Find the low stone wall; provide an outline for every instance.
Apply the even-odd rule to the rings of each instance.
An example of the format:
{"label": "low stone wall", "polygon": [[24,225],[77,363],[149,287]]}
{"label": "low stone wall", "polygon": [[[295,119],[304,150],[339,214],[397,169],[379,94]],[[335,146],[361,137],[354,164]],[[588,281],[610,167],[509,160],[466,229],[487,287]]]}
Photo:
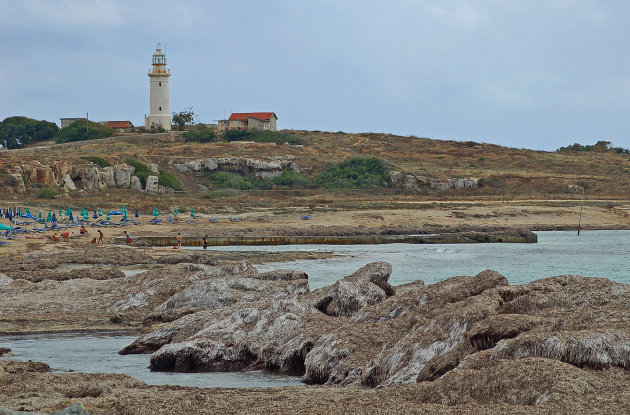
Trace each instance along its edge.
{"label": "low stone wall", "polygon": [[[398,243],[421,244],[487,243],[537,243],[537,235],[528,231],[523,233],[499,232],[494,233],[476,232],[443,234],[425,235],[370,235],[348,236],[278,236],[260,237],[250,236],[228,237],[208,237],[208,246],[260,246],[314,244],[343,245],[361,245]],[[152,246],[176,246],[176,236],[141,236],[133,239]],[[202,237],[183,237],[182,246],[202,246]],[[116,243],[124,243],[124,238],[120,237],[115,239]]]}

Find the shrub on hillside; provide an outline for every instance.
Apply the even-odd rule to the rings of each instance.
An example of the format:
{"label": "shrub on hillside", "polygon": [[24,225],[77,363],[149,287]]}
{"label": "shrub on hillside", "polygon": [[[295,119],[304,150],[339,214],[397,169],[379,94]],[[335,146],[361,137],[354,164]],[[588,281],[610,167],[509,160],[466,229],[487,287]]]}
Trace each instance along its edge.
{"label": "shrub on hillside", "polygon": [[46,121],[41,121],[21,116],[15,116],[4,119],[0,124],[0,146],[10,149],[19,148],[34,143],[53,139],[59,131],[59,127],[54,123]]}
{"label": "shrub on hillside", "polygon": [[39,192],[36,197],[42,199],[53,199],[57,194],[57,192],[53,189],[49,187],[43,187]]}
{"label": "shrub on hillside", "polygon": [[342,162],[328,166],[324,172],[317,178],[317,183],[321,186],[327,188],[360,188],[381,187],[387,178],[387,174],[391,168],[386,162],[376,157],[366,158],[353,157]]}
{"label": "shrub on hillside", "polygon": [[230,189],[247,190],[255,190],[270,189],[271,187],[269,180],[258,178],[244,176],[236,173],[224,172],[217,172],[210,174],[210,178],[217,187]]}
{"label": "shrub on hillside", "polygon": [[618,154],[630,154],[630,150],[620,147],[614,147],[611,142],[602,140],[601,140],[592,145],[582,145],[578,143],[573,144],[565,147],[561,147],[555,151],[560,152],[597,152],[599,153],[614,152]]}
{"label": "shrub on hillside", "polygon": [[311,180],[303,174],[296,172],[287,170],[282,172],[282,174],[272,179],[272,183],[277,186],[281,187],[290,188],[303,188],[311,186]]}
{"label": "shrub on hillside", "polygon": [[299,145],[303,144],[303,140],[300,138],[290,133],[282,131],[258,130],[229,130],[224,133],[224,139],[227,141],[243,141],[266,142],[273,142],[279,145],[283,145],[284,143],[288,143],[292,145]]}
{"label": "shrub on hillside", "polygon": [[74,122],[70,125],[60,130],[57,135],[56,140],[57,143],[62,143],[97,139],[111,137],[114,133],[113,129],[101,124],[84,119],[81,119]]}
{"label": "shrub on hillside", "polygon": [[183,136],[187,142],[207,142],[214,141],[216,137],[215,131],[204,124],[199,124],[190,130],[183,133],[182,137]]}

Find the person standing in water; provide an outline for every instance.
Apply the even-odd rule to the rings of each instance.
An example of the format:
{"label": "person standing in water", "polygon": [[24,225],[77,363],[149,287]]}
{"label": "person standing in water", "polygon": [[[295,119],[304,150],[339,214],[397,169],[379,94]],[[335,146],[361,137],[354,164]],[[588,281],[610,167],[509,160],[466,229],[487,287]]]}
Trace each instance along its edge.
{"label": "person standing in water", "polygon": [[207,240],[208,236],[206,234],[203,238],[203,249],[206,250],[208,245],[208,238]]}
{"label": "person standing in water", "polygon": [[181,249],[182,245],[182,237],[180,233],[178,233],[177,238],[177,248],[180,249]]}

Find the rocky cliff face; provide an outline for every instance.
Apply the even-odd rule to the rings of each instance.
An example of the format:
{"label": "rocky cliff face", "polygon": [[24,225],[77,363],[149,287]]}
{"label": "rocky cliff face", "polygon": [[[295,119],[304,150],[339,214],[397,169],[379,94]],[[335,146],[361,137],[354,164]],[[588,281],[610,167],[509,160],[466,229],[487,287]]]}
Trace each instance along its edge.
{"label": "rocky cliff face", "polygon": [[50,187],[71,190],[81,189],[85,191],[94,192],[110,187],[142,189],[139,179],[134,174],[135,168],[126,164],[104,167],[99,167],[93,164],[77,165],[64,161],[55,161],[45,164],[35,161],[30,164],[16,165],[10,175],[16,180],[12,187],[17,193],[25,193],[27,188],[39,184]]}

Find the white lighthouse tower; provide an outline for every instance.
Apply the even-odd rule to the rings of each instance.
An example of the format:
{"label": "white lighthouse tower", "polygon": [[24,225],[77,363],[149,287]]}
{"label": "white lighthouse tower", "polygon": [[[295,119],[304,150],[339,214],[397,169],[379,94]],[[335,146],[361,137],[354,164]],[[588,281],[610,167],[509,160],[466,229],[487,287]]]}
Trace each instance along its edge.
{"label": "white lighthouse tower", "polygon": [[153,126],[160,126],[167,131],[171,131],[171,119],[169,93],[169,86],[168,82],[170,75],[170,71],[166,69],[166,58],[159,43],[152,58],[152,70],[148,75],[150,78],[150,112],[148,117],[145,117],[145,125],[147,129]]}

